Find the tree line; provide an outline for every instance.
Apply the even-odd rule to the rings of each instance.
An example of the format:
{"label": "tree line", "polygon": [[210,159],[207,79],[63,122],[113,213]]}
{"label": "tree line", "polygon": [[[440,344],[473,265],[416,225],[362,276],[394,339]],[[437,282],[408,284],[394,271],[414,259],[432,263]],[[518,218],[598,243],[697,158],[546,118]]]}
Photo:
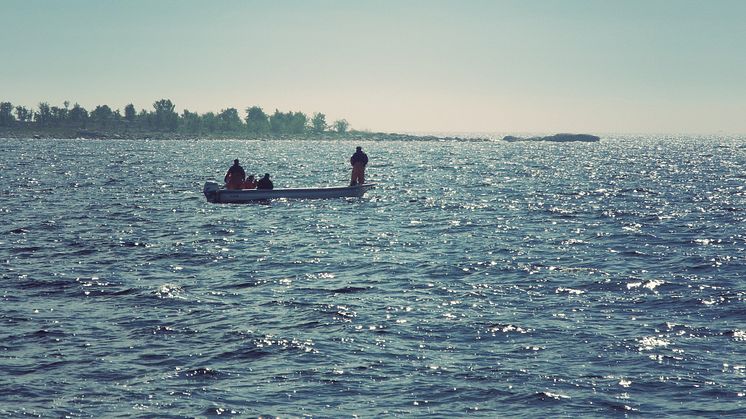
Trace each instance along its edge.
{"label": "tree line", "polygon": [[246,108],[243,119],[236,108],[224,109],[217,113],[209,112],[201,114],[184,109],[181,115],[175,111],[175,106],[170,99],[162,99],[153,103],[153,110],[140,109],[138,112],[133,104],[126,105],[122,113],[119,109],[113,110],[107,105],[100,105],[89,111],[77,103],[71,106],[69,101],[63,102],[63,107],[51,106],[46,102],[40,102],[35,110],[22,106],[15,106],[10,102],[0,102],[0,127],[59,128],[154,131],[179,132],[194,134],[221,133],[287,134],[335,132],[344,134],[349,128],[349,123],[344,119],[336,120],[329,126],[323,113],[314,113],[310,119],[307,114],[300,112],[282,112],[276,109],[273,114],[267,114],[261,107],[253,106]]}

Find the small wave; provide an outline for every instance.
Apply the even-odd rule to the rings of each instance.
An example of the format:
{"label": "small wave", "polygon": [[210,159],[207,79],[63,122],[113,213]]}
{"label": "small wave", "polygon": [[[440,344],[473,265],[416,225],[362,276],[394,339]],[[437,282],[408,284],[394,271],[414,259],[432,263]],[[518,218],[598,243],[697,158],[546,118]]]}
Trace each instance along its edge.
{"label": "small wave", "polygon": [[538,399],[543,401],[546,400],[555,400],[557,401],[568,400],[572,397],[564,394],[545,391],[541,391],[534,394]]}
{"label": "small wave", "polygon": [[346,286],[348,287],[344,287],[331,290],[329,292],[336,294],[345,294],[363,292],[369,291],[372,288],[368,287],[364,287]]}
{"label": "small wave", "polygon": [[514,333],[525,334],[529,333],[534,329],[520,327],[515,325],[498,323],[499,324],[494,324],[487,327],[487,331],[491,333],[495,333],[499,332],[504,333]]}
{"label": "small wave", "polygon": [[190,379],[219,379],[229,377],[231,374],[207,367],[198,367],[181,372],[180,375]]}
{"label": "small wave", "polygon": [[51,292],[61,291],[72,287],[76,287],[77,283],[73,280],[58,279],[54,280],[39,280],[31,278],[25,278],[20,284],[19,288],[24,290],[41,289]]}
{"label": "small wave", "polygon": [[31,231],[27,228],[17,228],[15,229],[6,231],[5,234],[26,234],[30,232]]}
{"label": "small wave", "polygon": [[639,408],[636,408],[628,404],[614,401],[603,400],[597,403],[602,406],[604,406],[615,412],[629,413],[632,412],[639,412]]}
{"label": "small wave", "polygon": [[565,293],[569,294],[580,295],[586,293],[584,292],[586,291],[569,288],[560,287],[555,290],[555,293]]}
{"label": "small wave", "polygon": [[151,246],[150,246],[146,243],[138,241],[120,241],[118,246],[125,247],[153,247]]}
{"label": "small wave", "polygon": [[725,332],[726,337],[727,336],[731,336],[735,341],[746,342],[746,330],[741,330],[737,329],[731,331]]}
{"label": "small wave", "polygon": [[[224,415],[226,416],[241,415],[245,412],[227,407],[211,407],[204,410],[202,414],[208,417],[220,416]],[[274,418],[274,416],[260,415],[259,414],[258,418]]]}
{"label": "small wave", "polygon": [[649,336],[638,339],[639,344],[638,349],[640,351],[647,351],[652,350],[658,348],[664,348],[669,346],[672,343],[660,336]]}
{"label": "small wave", "polygon": [[14,254],[26,254],[31,253],[31,254],[39,252],[45,249],[43,247],[35,246],[29,246],[27,247],[15,247],[10,250]]}
{"label": "small wave", "polygon": [[626,284],[627,289],[642,288],[648,289],[652,291],[655,291],[657,287],[658,287],[666,283],[662,280],[650,280],[648,281],[640,281],[630,282]]}
{"label": "small wave", "polygon": [[253,345],[248,346],[244,346],[234,350],[222,352],[213,358],[214,361],[219,362],[224,362],[228,360],[254,360],[272,355],[272,351],[259,348]]}
{"label": "small wave", "polygon": [[176,284],[167,283],[160,286],[158,288],[154,293],[158,298],[183,298],[184,291],[182,287]]}

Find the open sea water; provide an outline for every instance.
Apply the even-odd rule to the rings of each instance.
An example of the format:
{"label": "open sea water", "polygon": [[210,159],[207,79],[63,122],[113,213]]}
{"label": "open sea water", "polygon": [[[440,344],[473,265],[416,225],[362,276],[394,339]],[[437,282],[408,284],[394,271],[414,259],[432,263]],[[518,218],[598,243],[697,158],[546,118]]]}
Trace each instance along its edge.
{"label": "open sea water", "polygon": [[[343,417],[556,416],[746,416],[746,142],[745,138],[608,137],[597,143],[508,143],[500,141],[205,141],[0,140],[0,415],[56,417],[190,417],[221,416]],[[201,192],[204,181],[221,179],[235,157],[250,174],[272,173],[276,187],[338,185],[349,182],[348,158],[360,144],[371,158],[366,177],[379,185],[360,199],[304,200],[242,205],[208,204]]]}

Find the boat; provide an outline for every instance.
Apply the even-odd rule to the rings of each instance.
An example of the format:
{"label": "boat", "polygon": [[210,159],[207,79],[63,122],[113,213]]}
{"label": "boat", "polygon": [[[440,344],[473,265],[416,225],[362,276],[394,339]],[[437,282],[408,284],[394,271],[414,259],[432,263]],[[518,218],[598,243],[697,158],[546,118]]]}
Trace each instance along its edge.
{"label": "boat", "polygon": [[248,203],[263,200],[278,199],[282,198],[289,199],[327,199],[347,197],[362,197],[366,191],[374,187],[374,183],[367,183],[353,186],[331,187],[293,188],[259,189],[227,189],[223,188],[216,182],[209,181],[205,183],[203,192],[208,202],[215,203]]}

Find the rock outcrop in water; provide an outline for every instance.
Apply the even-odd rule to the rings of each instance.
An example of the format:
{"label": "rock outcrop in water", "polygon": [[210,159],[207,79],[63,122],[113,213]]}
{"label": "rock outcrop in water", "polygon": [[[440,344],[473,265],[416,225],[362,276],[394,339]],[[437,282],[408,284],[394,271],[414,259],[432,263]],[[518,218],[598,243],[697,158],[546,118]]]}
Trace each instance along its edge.
{"label": "rock outcrop in water", "polygon": [[577,134],[562,133],[549,136],[526,137],[506,136],[502,139],[509,142],[530,141],[536,142],[538,141],[561,142],[596,142],[600,140],[600,137],[588,134]]}

